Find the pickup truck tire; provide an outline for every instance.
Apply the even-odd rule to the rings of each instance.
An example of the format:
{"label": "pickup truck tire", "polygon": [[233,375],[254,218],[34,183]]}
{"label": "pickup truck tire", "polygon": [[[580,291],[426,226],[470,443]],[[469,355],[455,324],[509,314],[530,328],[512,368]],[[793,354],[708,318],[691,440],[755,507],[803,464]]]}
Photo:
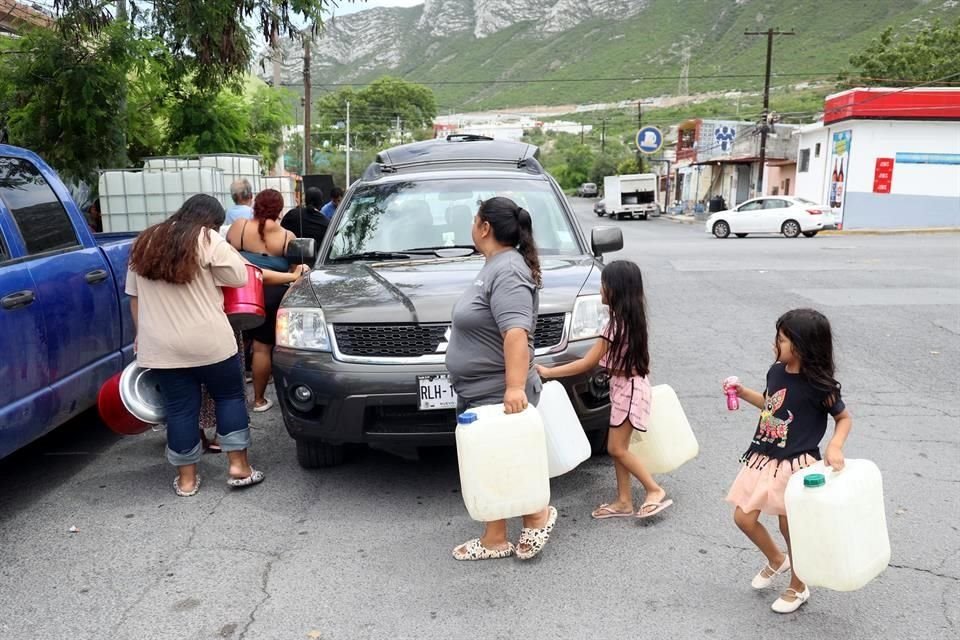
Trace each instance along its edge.
{"label": "pickup truck tire", "polygon": [[641,220],[645,220],[644,221],[648,220],[648,214],[642,214],[641,216]]}
{"label": "pickup truck tire", "polygon": [[604,454],[607,452],[607,441],[608,429],[604,429],[586,433],[589,443],[590,443],[592,455],[596,456]]}
{"label": "pickup truck tire", "polygon": [[337,466],[343,463],[345,455],[345,449],[343,445],[336,445],[316,440],[309,440],[297,439],[296,446],[298,463],[303,468],[308,469],[325,468]]}

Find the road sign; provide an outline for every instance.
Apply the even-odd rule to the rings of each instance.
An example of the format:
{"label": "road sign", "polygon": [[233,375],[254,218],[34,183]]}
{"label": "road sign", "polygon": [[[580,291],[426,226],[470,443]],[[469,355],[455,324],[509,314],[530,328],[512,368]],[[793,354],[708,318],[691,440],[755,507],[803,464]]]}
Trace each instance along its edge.
{"label": "road sign", "polygon": [[639,130],[636,137],[636,142],[638,150],[642,153],[647,154],[652,154],[657,152],[663,147],[663,134],[657,127],[649,126]]}

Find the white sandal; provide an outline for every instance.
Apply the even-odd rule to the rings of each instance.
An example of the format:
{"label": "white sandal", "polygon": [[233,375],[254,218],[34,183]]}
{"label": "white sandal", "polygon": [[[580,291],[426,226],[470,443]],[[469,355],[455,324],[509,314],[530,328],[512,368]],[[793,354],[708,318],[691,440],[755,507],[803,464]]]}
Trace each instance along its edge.
{"label": "white sandal", "polygon": [[[771,567],[769,563],[753,578],[751,585],[754,589],[759,590],[765,589],[771,586],[774,578],[789,570],[790,566],[790,557],[785,553],[783,562],[777,570]],[[765,576],[763,572],[772,572],[770,576]]]}
{"label": "white sandal", "polygon": [[[539,529],[523,528],[519,540],[518,545],[517,557],[522,560],[528,560],[538,555],[546,544],[557,521],[558,513],[555,507],[549,506],[549,514],[547,522],[544,527]],[[525,552],[519,551],[519,547],[523,545],[529,546],[529,550]]]}
{"label": "white sandal", "polygon": [[808,587],[805,587],[801,593],[792,588],[788,588],[783,595],[793,594],[796,598],[791,601],[785,600],[782,595],[771,606],[772,610],[781,614],[788,614],[797,611],[802,605],[808,601],[811,595]]}
{"label": "white sandal", "polygon": [[190,491],[184,491],[180,488],[179,481],[179,476],[175,477],[173,483],[176,495],[180,497],[194,497],[198,492],[200,487],[201,481],[199,474],[196,476],[195,487]]}
{"label": "white sandal", "polygon": [[468,541],[453,550],[452,554],[455,560],[462,561],[472,561],[507,558],[513,555],[515,551],[513,544],[508,542],[508,547],[502,550],[490,549],[483,546],[479,538],[475,538]]}

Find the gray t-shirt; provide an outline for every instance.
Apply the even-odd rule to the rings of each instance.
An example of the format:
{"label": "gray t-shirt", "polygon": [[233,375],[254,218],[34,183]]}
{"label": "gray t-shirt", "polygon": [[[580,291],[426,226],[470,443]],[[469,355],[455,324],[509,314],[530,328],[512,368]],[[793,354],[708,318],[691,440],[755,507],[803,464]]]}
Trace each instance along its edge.
{"label": "gray t-shirt", "polygon": [[527,391],[540,391],[541,383],[533,365],[534,339],[539,301],[539,294],[530,270],[519,253],[511,248],[489,258],[472,284],[459,299],[452,310],[452,329],[446,356],[446,365],[457,394],[468,399],[478,399],[493,396],[502,396],[506,389],[503,335],[511,329],[520,328],[527,330],[530,358]]}

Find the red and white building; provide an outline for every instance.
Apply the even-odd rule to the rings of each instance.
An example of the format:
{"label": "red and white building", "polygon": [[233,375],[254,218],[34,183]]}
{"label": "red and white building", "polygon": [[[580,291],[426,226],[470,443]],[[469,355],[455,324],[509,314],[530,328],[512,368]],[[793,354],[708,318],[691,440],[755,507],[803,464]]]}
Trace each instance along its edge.
{"label": "red and white building", "polygon": [[870,228],[960,227],[960,88],[935,88],[913,89],[872,88],[851,90],[826,97],[823,120],[799,130],[796,183],[796,196],[832,205],[841,218],[844,229]]}

